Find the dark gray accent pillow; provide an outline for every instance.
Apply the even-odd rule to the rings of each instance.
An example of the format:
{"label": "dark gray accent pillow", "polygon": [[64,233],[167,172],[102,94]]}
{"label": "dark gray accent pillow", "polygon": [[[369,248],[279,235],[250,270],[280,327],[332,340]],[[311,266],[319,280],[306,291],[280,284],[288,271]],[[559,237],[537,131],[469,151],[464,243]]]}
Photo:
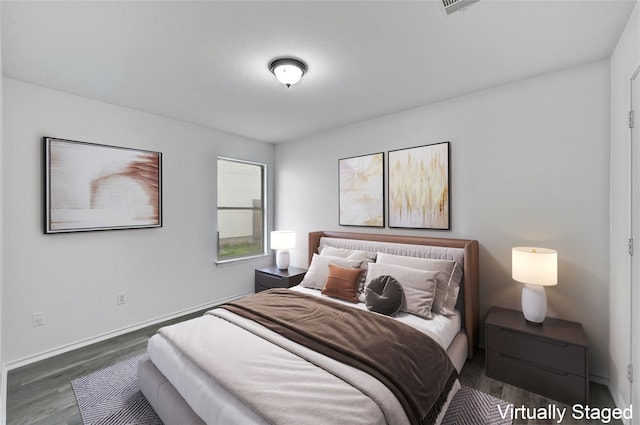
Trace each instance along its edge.
{"label": "dark gray accent pillow", "polygon": [[365,303],[367,308],[372,311],[389,316],[395,315],[402,307],[404,295],[403,289],[400,283],[394,277],[387,275],[383,275],[375,278],[371,281],[365,290]]}

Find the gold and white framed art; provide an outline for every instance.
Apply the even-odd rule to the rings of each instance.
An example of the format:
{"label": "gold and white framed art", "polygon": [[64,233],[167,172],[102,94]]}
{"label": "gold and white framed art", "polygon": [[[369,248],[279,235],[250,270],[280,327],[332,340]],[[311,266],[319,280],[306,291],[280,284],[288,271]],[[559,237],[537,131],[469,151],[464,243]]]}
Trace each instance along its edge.
{"label": "gold and white framed art", "polygon": [[346,226],[385,227],[384,206],[384,152],[341,159],[338,160],[339,176],[339,225]]}
{"label": "gold and white framed art", "polygon": [[450,149],[449,142],[440,143],[396,150],[388,151],[389,207],[389,228],[396,228],[433,229],[450,230],[450,172],[449,155]]}

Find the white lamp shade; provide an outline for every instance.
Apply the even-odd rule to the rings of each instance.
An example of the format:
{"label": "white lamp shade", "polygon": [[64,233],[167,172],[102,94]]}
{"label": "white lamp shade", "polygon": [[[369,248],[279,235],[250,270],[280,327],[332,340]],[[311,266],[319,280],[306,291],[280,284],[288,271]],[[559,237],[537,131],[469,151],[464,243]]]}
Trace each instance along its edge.
{"label": "white lamp shade", "polygon": [[271,231],[271,243],[270,245],[271,249],[283,250],[295,248],[296,244],[296,236],[295,232],[291,231]]}
{"label": "white lamp shade", "polygon": [[557,285],[557,251],[551,249],[527,247],[514,247],[512,250],[512,278],[517,281],[527,284],[546,286],[550,286]]}

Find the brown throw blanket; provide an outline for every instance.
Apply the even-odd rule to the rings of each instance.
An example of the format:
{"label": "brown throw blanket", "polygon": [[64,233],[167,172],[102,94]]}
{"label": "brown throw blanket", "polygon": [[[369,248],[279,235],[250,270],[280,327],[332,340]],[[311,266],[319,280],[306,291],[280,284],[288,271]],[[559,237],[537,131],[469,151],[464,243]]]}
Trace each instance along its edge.
{"label": "brown throw blanket", "polygon": [[423,425],[435,423],[458,376],[457,371],[444,350],[428,336],[404,324],[387,317],[361,310],[320,298],[284,289],[272,289],[220,306],[243,317],[250,319],[295,342],[370,374],[385,384],[397,397],[412,424]]}

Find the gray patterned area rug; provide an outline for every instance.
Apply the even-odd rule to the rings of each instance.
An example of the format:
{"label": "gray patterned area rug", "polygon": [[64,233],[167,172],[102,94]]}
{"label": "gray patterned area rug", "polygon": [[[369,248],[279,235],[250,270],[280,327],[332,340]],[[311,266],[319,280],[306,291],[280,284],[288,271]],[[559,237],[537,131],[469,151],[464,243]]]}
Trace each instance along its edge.
{"label": "gray patterned area rug", "polygon": [[161,420],[139,390],[137,383],[137,365],[139,360],[147,354],[145,353],[74,380],[71,383],[80,413],[84,425],[162,425]]}
{"label": "gray patterned area rug", "polygon": [[508,413],[508,408],[511,404],[500,399],[466,386],[462,386],[453,398],[450,404],[441,425],[511,425],[512,421],[511,417]]}
{"label": "gray patterned area rug", "polygon": [[[139,360],[147,354],[143,354],[77,379],[71,382],[84,425],[162,425],[162,422],[139,390],[137,384],[137,365]],[[441,425],[510,425],[512,421],[510,417],[502,418],[501,412],[505,412],[510,404],[504,401],[466,386],[462,386],[455,395],[443,420]]]}

